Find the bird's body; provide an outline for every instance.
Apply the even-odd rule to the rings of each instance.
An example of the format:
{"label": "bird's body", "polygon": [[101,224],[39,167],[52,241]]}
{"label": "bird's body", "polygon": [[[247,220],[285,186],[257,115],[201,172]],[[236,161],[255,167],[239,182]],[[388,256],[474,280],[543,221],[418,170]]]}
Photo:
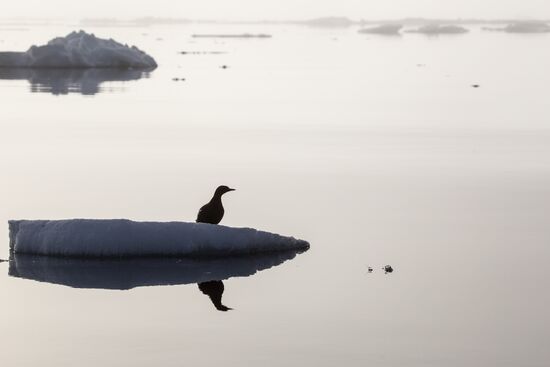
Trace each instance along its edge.
{"label": "bird's body", "polygon": [[198,213],[197,217],[196,222],[204,223],[217,224],[222,220],[224,213],[224,209],[221,201],[221,197],[218,198],[214,197],[210,202],[201,207]]}
{"label": "bird's body", "polygon": [[224,193],[235,190],[225,186],[219,186],[216,190],[213,197],[208,203],[201,207],[198,213],[197,217],[196,222],[203,223],[218,224],[222,219],[224,215],[224,209],[222,204],[221,197]]}

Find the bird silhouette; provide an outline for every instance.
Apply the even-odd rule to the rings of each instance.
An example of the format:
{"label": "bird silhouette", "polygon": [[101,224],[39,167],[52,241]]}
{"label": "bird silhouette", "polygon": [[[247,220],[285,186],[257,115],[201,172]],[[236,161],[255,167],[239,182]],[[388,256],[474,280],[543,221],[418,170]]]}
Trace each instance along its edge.
{"label": "bird silhouette", "polygon": [[[223,185],[217,188],[211,200],[206,204],[200,208],[197,217],[196,222],[203,223],[218,224],[222,219],[224,215],[224,210],[221,199],[222,195],[226,193],[235,190]],[[215,281],[210,281],[199,283],[198,286],[201,292],[208,296],[217,310],[222,311],[227,311],[232,309],[222,304],[222,297],[224,290],[224,283],[220,280],[213,280]]]}
{"label": "bird silhouette", "polygon": [[216,190],[212,198],[208,203],[201,207],[198,213],[197,217],[196,222],[203,223],[218,224],[222,219],[224,215],[224,210],[221,199],[222,195],[228,192],[236,190],[225,186],[219,186]]}
{"label": "bird silhouette", "polygon": [[227,311],[232,309],[222,304],[222,297],[224,290],[224,283],[220,280],[216,280],[214,281],[210,281],[199,283],[198,286],[202,293],[209,296],[210,299],[217,310],[222,311]]}

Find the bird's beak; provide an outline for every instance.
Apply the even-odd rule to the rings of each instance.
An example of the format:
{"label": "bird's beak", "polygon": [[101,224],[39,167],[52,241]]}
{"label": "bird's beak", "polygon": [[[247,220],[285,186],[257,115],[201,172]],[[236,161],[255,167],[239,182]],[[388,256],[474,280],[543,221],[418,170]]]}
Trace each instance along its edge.
{"label": "bird's beak", "polygon": [[237,189],[229,188],[228,191],[234,191]]}

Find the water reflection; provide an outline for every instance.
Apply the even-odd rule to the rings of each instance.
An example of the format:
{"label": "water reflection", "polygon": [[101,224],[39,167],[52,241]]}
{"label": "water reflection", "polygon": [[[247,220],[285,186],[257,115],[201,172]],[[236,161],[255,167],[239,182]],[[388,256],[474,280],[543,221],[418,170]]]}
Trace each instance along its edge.
{"label": "water reflection", "polygon": [[70,93],[74,93],[86,95],[93,95],[105,91],[100,85],[105,82],[122,82],[133,81],[149,77],[151,70],[115,69],[40,69],[18,68],[0,68],[0,79],[9,80],[27,80],[30,84],[30,91],[34,93],[50,93],[56,95],[65,95]]}
{"label": "water reflection", "polygon": [[197,283],[200,291],[209,297],[215,308],[221,311],[226,311],[230,308],[222,304],[222,295],[224,291],[223,280],[234,277],[248,277],[258,272],[281,264],[293,258],[302,251],[287,251],[283,252],[245,256],[218,258],[145,258],[113,259],[93,259],[65,258],[18,254],[13,254],[10,259],[9,270],[9,276],[78,288],[120,290],[125,290],[145,286],[178,285]]}
{"label": "water reflection", "polygon": [[227,311],[232,309],[222,304],[222,297],[224,290],[224,283],[220,280],[214,280],[200,283],[198,285],[200,291],[209,297],[213,304],[216,309],[220,311]]}

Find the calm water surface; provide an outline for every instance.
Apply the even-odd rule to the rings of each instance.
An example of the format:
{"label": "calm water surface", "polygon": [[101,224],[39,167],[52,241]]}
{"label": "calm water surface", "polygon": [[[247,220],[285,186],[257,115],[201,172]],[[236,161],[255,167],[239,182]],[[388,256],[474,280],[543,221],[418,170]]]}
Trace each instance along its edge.
{"label": "calm water surface", "polygon": [[[100,280],[118,265],[82,265],[90,271],[79,274],[80,264],[21,260],[0,264],[2,364],[13,366],[183,366],[242,365],[283,366],[547,366],[550,362],[547,342],[550,337],[550,267],[550,188],[549,35],[517,36],[473,30],[469,35],[433,38],[410,34],[393,38],[360,35],[354,30],[319,30],[297,27],[195,25],[186,27],[87,28],[97,34],[139,46],[156,57],[160,68],[147,73],[105,74],[75,73],[55,74],[0,72],[0,218],[1,258],[8,258],[7,219],[126,218],[137,220],[191,220],[219,183],[238,188],[224,198],[227,225],[254,227],[310,240],[311,250],[294,256],[218,264],[194,264],[181,276],[178,263],[149,263],[147,277],[139,271],[141,264],[124,264],[130,278]],[[32,27],[0,31],[0,49],[21,50],[74,30],[77,25]],[[232,311],[218,312],[203,289],[194,284],[221,269],[225,271],[223,301]],[[272,39],[194,39],[192,33],[242,33],[272,33]],[[380,268],[390,263],[396,272],[386,275]],[[112,287],[116,280],[127,286]]]}

